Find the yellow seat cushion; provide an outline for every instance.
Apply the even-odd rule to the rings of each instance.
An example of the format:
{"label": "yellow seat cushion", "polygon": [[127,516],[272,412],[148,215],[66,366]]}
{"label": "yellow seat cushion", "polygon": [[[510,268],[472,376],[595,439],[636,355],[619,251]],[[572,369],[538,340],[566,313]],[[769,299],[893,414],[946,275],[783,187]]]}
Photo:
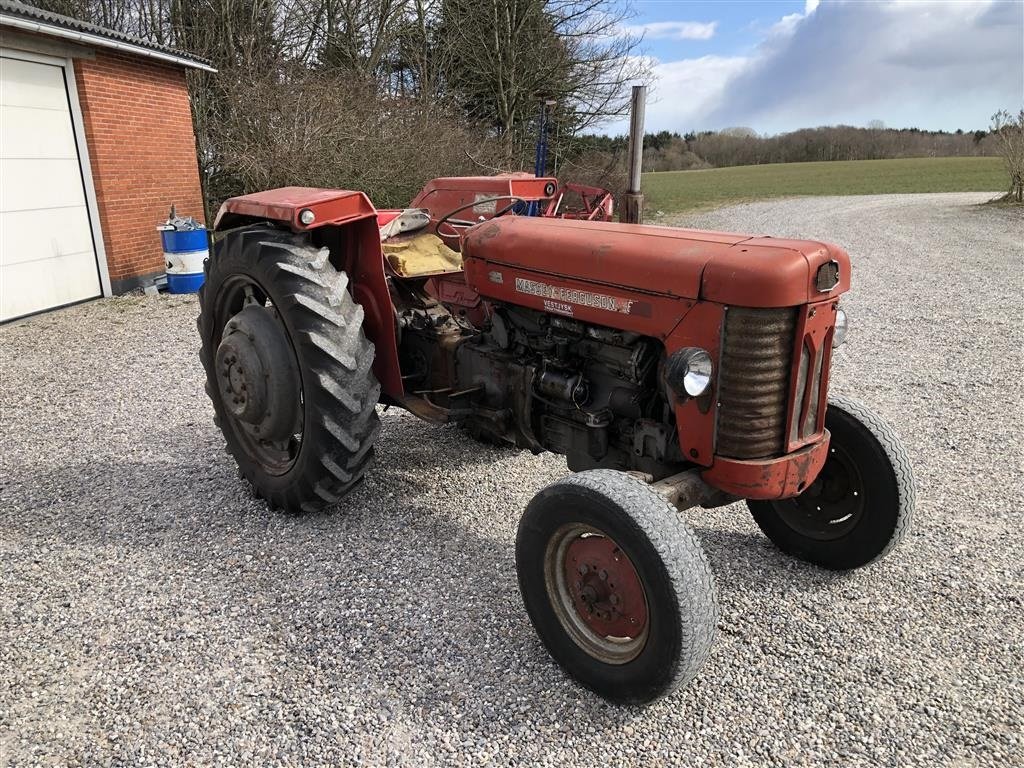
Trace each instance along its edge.
{"label": "yellow seat cushion", "polygon": [[420,233],[407,238],[399,237],[390,239],[382,243],[382,248],[388,263],[398,276],[411,278],[428,276],[461,271],[463,267],[461,254],[451,249],[437,236],[431,233]]}

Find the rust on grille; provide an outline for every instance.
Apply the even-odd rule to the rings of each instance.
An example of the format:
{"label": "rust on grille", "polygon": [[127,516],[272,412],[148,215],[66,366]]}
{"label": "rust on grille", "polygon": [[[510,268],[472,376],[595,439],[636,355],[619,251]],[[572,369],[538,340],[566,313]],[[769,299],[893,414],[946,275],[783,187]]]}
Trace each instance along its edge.
{"label": "rust on grille", "polygon": [[797,313],[795,308],[769,309],[729,308],[726,316],[720,364],[718,402],[717,453],[727,457],[743,459],[763,458],[780,455],[785,452],[787,404]]}

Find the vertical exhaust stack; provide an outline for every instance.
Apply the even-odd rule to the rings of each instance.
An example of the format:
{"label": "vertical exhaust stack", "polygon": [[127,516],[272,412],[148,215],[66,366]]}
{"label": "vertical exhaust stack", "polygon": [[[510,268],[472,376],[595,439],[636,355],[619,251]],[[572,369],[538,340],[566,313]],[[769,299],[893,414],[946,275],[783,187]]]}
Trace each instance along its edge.
{"label": "vertical exhaust stack", "polygon": [[624,203],[620,219],[623,223],[643,223],[643,195],[641,191],[641,178],[643,147],[645,110],[647,85],[632,86],[629,154],[629,186],[624,198]]}

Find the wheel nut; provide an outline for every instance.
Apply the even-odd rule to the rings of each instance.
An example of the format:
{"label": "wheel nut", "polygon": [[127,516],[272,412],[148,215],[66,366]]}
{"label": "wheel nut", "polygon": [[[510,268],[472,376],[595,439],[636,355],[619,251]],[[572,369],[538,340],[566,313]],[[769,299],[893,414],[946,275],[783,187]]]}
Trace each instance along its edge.
{"label": "wheel nut", "polygon": [[582,564],[579,568],[578,570],[581,575],[585,575],[589,572],[589,568],[586,564]]}
{"label": "wheel nut", "polygon": [[606,570],[602,569],[599,574],[600,579],[606,581],[608,577],[608,574]]}
{"label": "wheel nut", "polygon": [[610,603],[614,606],[618,606],[620,603],[620,598],[618,594],[613,593],[609,599]]}

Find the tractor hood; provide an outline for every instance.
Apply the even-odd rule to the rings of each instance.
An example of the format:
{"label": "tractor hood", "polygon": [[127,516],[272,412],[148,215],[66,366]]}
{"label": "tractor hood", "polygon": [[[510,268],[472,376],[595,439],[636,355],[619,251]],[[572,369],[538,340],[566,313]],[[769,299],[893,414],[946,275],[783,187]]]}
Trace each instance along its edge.
{"label": "tractor hood", "polygon": [[480,223],[465,233],[462,245],[463,258],[524,269],[543,275],[613,287],[619,286],[657,295],[697,299],[748,307],[778,307],[799,305],[837,295],[849,289],[849,256],[840,247],[815,241],[777,239],[750,235],[642,225],[509,216]]}

